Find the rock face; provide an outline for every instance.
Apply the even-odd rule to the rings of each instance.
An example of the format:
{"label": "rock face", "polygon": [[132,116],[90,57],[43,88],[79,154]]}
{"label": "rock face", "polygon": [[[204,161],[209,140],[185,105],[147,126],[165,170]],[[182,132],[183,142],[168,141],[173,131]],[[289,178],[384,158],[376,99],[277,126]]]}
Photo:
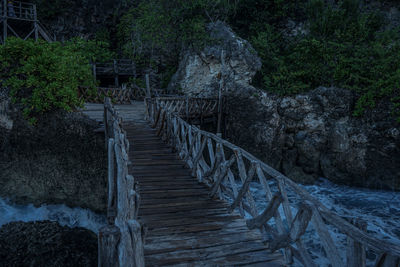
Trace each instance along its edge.
{"label": "rock face", "polygon": [[[189,52],[184,53],[181,64],[170,85],[182,88],[186,95],[215,96],[219,85],[218,72],[223,77],[224,93],[227,98],[227,114],[226,137],[236,144],[247,150],[293,179],[303,183],[312,183],[319,177],[325,177],[334,182],[352,185],[400,190],[400,127],[391,116],[389,107],[382,104],[373,111],[368,112],[361,118],[352,117],[355,98],[352,92],[338,88],[318,88],[310,92],[291,97],[281,97],[255,89],[249,83],[255,72],[260,67],[259,60],[248,43],[234,35],[231,30],[219,22],[214,28],[214,36],[227,36],[221,44],[206,48],[200,56]],[[221,51],[226,52],[221,60]]]}
{"label": "rock face", "polygon": [[214,96],[218,94],[222,78],[222,82],[232,84],[228,86],[223,87],[231,90],[232,85],[247,87],[255,74],[261,67],[261,62],[255,51],[247,41],[236,36],[231,29],[221,22],[217,22],[208,25],[208,30],[212,39],[212,45],[206,46],[202,53],[198,54],[191,51],[186,51],[183,55],[176,73],[172,78],[168,88],[171,91],[175,89],[179,89],[188,95],[205,97]]}
{"label": "rock face", "polygon": [[[97,212],[104,212],[106,208],[106,192],[107,188],[106,175],[106,155],[104,147],[104,136],[93,132],[98,127],[96,123],[78,114],[58,112],[42,118],[36,127],[29,125],[21,116],[19,110],[12,106],[8,105],[7,111],[2,110],[3,116],[0,115],[0,197],[7,198],[19,204],[25,204],[32,203],[36,205],[45,204],[65,204],[72,207],[76,206],[84,208],[89,208]],[[8,128],[3,122],[8,122]],[[4,104],[8,100],[3,100]]]}
{"label": "rock face", "polygon": [[56,37],[57,41],[62,41],[67,40],[70,38],[79,36],[85,38],[91,38],[95,37],[96,32],[104,30],[116,25],[116,19],[120,9],[123,8],[124,1],[102,0],[98,1],[94,0],[79,0],[77,1],[63,0],[55,2],[56,9],[45,1],[40,0],[36,0],[40,21],[48,27]]}
{"label": "rock face", "polygon": [[351,91],[335,88],[327,88],[321,87],[309,92],[292,97],[279,97],[261,91],[257,94],[243,94],[229,97],[227,110],[229,115],[227,132],[229,139],[247,149],[291,178],[302,183],[312,183],[319,177],[325,177],[334,182],[351,185],[400,190],[400,125],[391,117],[390,108],[383,105],[359,118],[352,117],[352,111],[355,99]]}
{"label": "rock face", "polygon": [[58,266],[97,266],[97,235],[90,231],[82,228],[75,228],[61,227],[57,222],[43,221],[37,222],[15,222],[7,224],[0,228],[0,266]]}

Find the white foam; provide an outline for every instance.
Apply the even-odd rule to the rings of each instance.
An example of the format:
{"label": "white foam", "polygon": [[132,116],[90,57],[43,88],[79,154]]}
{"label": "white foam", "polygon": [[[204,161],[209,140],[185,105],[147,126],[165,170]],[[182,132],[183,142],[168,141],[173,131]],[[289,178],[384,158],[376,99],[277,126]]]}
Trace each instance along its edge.
{"label": "white foam", "polygon": [[[301,186],[328,208],[342,216],[360,218],[367,222],[367,231],[373,236],[380,239],[390,240],[400,245],[400,204],[400,192],[367,189],[338,185],[332,183],[325,179],[320,179],[317,184],[313,185]],[[302,239],[312,256],[317,266],[329,266],[329,264],[314,228],[311,225],[307,230]],[[261,213],[265,208],[267,204],[267,199],[261,184],[254,182],[250,185],[250,190],[255,200],[258,212]],[[346,236],[331,225],[327,225],[329,231],[343,259],[345,259],[346,247]],[[292,192],[288,191],[288,195],[289,201],[293,204],[291,209],[293,216],[297,213],[296,205],[300,203],[300,199]],[[374,255],[367,254],[368,265],[372,265]],[[274,193],[277,189],[275,184],[271,181],[270,186]],[[268,223],[276,229],[273,219]],[[282,205],[278,211],[283,215]],[[285,221],[283,223],[288,227]],[[251,217],[247,213],[247,217]]]}
{"label": "white foam", "polygon": [[5,224],[16,221],[21,221],[25,222],[45,220],[56,221],[62,226],[75,227],[82,227],[91,230],[97,234],[100,228],[106,224],[106,217],[95,213],[87,209],[77,208],[71,208],[64,205],[43,205],[39,207],[35,207],[33,204],[25,205],[16,205],[5,199],[0,199],[0,227]]}

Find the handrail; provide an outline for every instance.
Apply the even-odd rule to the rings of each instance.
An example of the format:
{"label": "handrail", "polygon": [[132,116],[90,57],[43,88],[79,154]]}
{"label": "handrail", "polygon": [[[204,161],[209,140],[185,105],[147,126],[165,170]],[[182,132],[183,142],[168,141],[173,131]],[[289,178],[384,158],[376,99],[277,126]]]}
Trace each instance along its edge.
{"label": "handrail", "polygon": [[[143,100],[146,95],[146,89],[140,87],[132,84],[129,88],[115,88],[97,87],[97,91],[94,95],[89,88],[83,87],[78,87],[79,97],[87,102],[98,103],[103,103],[105,97],[110,97],[114,103],[121,104],[130,104],[134,100]],[[152,89],[151,92],[152,96],[161,95],[165,93],[165,89]]]}
{"label": "handrail", "polygon": [[3,14],[0,14],[0,16],[4,16],[11,19],[21,19],[33,21],[36,20],[36,5],[31,3],[17,1],[13,1],[11,5],[6,3],[8,2],[1,0],[0,5],[0,10],[2,10]]}
{"label": "handrail", "polygon": [[[327,208],[300,186],[287,177],[243,149],[227,141],[212,133],[201,130],[185,121],[180,114],[186,99],[168,98],[160,98],[154,99],[146,98],[146,116],[159,135],[173,147],[192,170],[192,174],[201,182],[208,184],[211,188],[211,195],[217,195],[221,198],[226,194],[231,200],[231,210],[238,209],[242,216],[249,215],[247,223],[250,228],[258,227],[269,241],[271,250],[283,249],[287,264],[293,263],[293,257],[306,266],[316,266],[302,239],[303,234],[312,226],[319,238],[322,246],[330,263],[333,267],[350,266],[366,266],[366,248],[370,249],[377,255],[376,266],[386,266],[400,262],[400,248],[399,244],[374,237],[364,230],[365,224],[359,220],[349,222]],[[256,208],[254,198],[250,190],[251,184],[257,178],[262,186],[268,203],[267,208],[260,214]],[[347,236],[347,255],[343,258],[328,229],[332,226],[339,231]],[[293,201],[292,194],[300,201],[300,209]],[[292,214],[293,208],[298,210],[296,214]],[[274,225],[269,223],[273,217]]]}
{"label": "handrail", "polygon": [[105,138],[108,157],[108,194],[107,213],[108,225],[101,228],[99,232],[99,266],[144,266],[144,253],[142,229],[140,224],[137,220],[138,211],[140,203],[140,197],[137,188],[137,183],[133,176],[129,175],[128,168],[130,164],[128,155],[130,147],[126,132],[122,127],[122,118],[112,105],[110,98],[106,98],[104,105],[104,116]]}

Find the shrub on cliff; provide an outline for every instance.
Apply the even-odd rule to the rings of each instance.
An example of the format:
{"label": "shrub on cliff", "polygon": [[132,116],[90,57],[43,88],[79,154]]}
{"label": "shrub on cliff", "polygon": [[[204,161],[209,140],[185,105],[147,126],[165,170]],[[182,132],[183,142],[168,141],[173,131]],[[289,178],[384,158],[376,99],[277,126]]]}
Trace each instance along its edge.
{"label": "shrub on cliff", "polygon": [[133,58],[138,65],[146,68],[150,67],[154,69],[158,67],[158,72],[162,74],[162,79],[165,86],[178,67],[180,51],[183,49],[189,48],[200,51],[209,40],[206,30],[206,25],[211,21],[220,19],[223,20],[227,17],[231,10],[233,5],[231,0],[195,0],[191,1],[183,0],[173,0],[169,1],[157,0],[150,0],[148,1],[142,1],[131,9],[123,16],[119,25],[119,38],[123,50],[126,56]]}
{"label": "shrub on cliff", "polygon": [[89,61],[98,52],[89,51],[84,49],[85,45],[79,42],[70,42],[64,45],[58,42],[50,43],[40,41],[36,42],[32,40],[25,41],[17,38],[9,38],[4,46],[0,46],[0,81],[2,85],[8,88],[13,101],[22,106],[24,116],[33,124],[37,121],[41,114],[60,109],[70,111],[83,103],[78,96],[78,87],[83,86],[94,89],[95,85]]}
{"label": "shrub on cliff", "polygon": [[277,15],[272,18],[259,15],[248,20],[249,24],[244,27],[240,23],[236,26],[258,30],[252,31],[248,37],[261,57],[263,64],[258,86],[283,95],[294,94],[314,89],[319,86],[335,86],[349,89],[357,92],[358,98],[354,111],[354,115],[361,115],[366,108],[374,108],[378,100],[386,99],[392,102],[395,114],[399,115],[400,95],[400,36],[398,31],[392,30],[387,30],[387,23],[379,13],[368,11],[362,8],[359,0],[343,0],[335,4],[329,4],[322,0],[310,0],[307,5],[303,5],[301,13],[303,17],[295,14],[293,9],[294,1],[283,2],[266,0],[261,2],[272,4],[284,14],[292,15],[296,20],[303,20],[301,33],[296,35],[287,34],[286,22],[283,17]]}

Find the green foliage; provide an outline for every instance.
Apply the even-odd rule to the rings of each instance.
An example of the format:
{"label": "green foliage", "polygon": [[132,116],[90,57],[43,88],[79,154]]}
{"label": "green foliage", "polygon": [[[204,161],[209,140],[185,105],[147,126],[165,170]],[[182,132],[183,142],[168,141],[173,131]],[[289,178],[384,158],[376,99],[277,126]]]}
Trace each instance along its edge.
{"label": "green foliage", "polygon": [[234,27],[235,31],[245,38],[249,39],[265,29],[265,25],[272,24],[270,25],[280,26],[284,25],[288,17],[300,17],[304,15],[304,0],[239,0],[234,7],[234,14],[230,16],[230,22]]}
{"label": "green foliage", "polygon": [[95,89],[95,85],[88,59],[90,56],[77,49],[76,43],[69,43],[65,45],[58,43],[49,43],[41,41],[35,42],[32,40],[25,41],[17,38],[9,38],[5,45],[0,46],[0,81],[2,81],[2,86],[6,86],[10,89],[10,93],[14,102],[22,105],[24,116],[33,124],[38,120],[41,114],[58,110],[63,110],[70,111],[74,108],[81,105],[82,103],[78,96],[78,87],[82,86]]}
{"label": "green foliage", "polygon": [[110,51],[110,46],[108,42],[104,40],[85,40],[81,38],[73,38],[65,43],[64,48],[68,50],[69,52],[74,53],[78,53],[83,56],[91,62],[106,62],[111,60],[116,57],[115,53]]}
{"label": "green foliage", "polygon": [[182,0],[173,0],[169,1],[157,0],[150,0],[148,1],[142,1],[137,5],[129,10],[122,18],[118,28],[118,34],[120,42],[123,46],[124,54],[135,60],[136,64],[140,67],[150,67],[158,70],[162,77],[164,86],[167,82],[165,81],[172,76],[171,71],[177,68],[179,60],[179,54],[183,48],[190,48],[194,50],[201,50],[210,40],[206,31],[206,26],[208,22],[219,19],[224,20],[232,9],[233,5],[230,0],[196,0],[192,1]]}
{"label": "green foliage", "polygon": [[71,4],[67,1],[63,0],[54,0],[50,1],[44,0],[32,0],[34,1],[31,1],[37,5],[37,10],[39,18],[45,20],[54,18],[61,14],[62,14],[67,11],[71,8]]}
{"label": "green foliage", "polygon": [[[304,7],[304,23],[307,34],[291,36],[282,33],[282,18],[268,18],[263,15],[253,18],[246,27],[250,29],[257,29],[249,38],[263,61],[261,73],[262,78],[258,85],[283,95],[294,94],[311,90],[319,86],[337,86],[355,91],[359,97],[354,110],[354,115],[358,116],[363,114],[365,108],[374,108],[380,99],[390,99],[395,107],[394,113],[400,116],[400,40],[399,31],[384,30],[386,24],[379,13],[363,11],[358,0],[342,0],[335,6],[327,4],[322,0],[310,0]],[[282,10],[286,10],[288,15],[294,2],[290,0]],[[270,7],[275,1],[256,1]]]}

